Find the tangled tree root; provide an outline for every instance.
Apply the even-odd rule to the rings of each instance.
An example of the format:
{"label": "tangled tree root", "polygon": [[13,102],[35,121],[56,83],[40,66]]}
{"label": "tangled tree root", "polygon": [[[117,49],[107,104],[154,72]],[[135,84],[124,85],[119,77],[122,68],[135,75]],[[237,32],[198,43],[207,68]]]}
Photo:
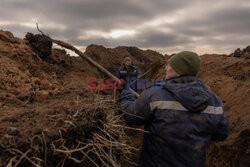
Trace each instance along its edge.
{"label": "tangled tree root", "polygon": [[53,136],[48,136],[43,132],[39,135],[31,137],[31,143],[26,143],[22,146],[20,145],[16,147],[12,146],[1,146],[0,150],[3,150],[6,156],[7,164],[8,167],[26,166],[33,166],[37,167],[46,166],[93,166],[100,167],[98,166],[111,167],[109,166],[117,167],[121,166],[120,162],[123,161],[133,164],[130,160],[131,155],[138,149],[132,147],[130,143],[131,142],[125,132],[125,128],[132,129],[134,128],[125,126],[119,105],[115,104],[113,97],[109,96],[103,97],[97,94],[93,104],[86,104],[82,106],[72,115],[71,120],[64,121],[68,124],[68,128],[61,128],[59,131],[59,135]]}

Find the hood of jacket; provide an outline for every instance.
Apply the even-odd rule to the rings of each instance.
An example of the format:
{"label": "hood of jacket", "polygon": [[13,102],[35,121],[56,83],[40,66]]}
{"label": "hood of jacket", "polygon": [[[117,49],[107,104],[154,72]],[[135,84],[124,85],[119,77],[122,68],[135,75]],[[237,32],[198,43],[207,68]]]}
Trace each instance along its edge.
{"label": "hood of jacket", "polygon": [[211,92],[210,88],[203,83],[203,82],[196,77],[192,76],[180,76],[182,77],[178,77],[170,79],[166,81],[164,86],[167,90],[173,94],[174,98],[182,104],[185,108],[191,112],[201,112],[206,109],[208,105],[211,98]]}

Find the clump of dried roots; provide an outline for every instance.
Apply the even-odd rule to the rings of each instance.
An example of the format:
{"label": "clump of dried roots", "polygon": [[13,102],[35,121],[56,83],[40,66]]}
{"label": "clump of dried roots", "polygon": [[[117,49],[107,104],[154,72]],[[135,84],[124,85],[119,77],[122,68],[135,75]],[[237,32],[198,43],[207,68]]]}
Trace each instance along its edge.
{"label": "clump of dried roots", "polygon": [[33,137],[33,139],[38,138],[43,147],[37,150],[34,140],[30,145],[26,152],[16,148],[8,148],[7,152],[13,156],[9,158],[8,167],[32,165],[37,167],[44,166],[92,166],[117,167],[121,166],[121,162],[125,162],[133,164],[130,160],[131,155],[138,149],[132,147],[129,139],[124,130],[132,128],[125,126],[122,113],[118,104],[114,102],[114,99],[110,96],[104,96],[96,95],[94,104],[86,104],[82,106],[72,115],[71,120],[67,120],[68,128],[59,130],[59,135],[57,136],[50,137],[50,142],[47,142],[46,138],[50,136],[45,137],[44,133],[39,137]]}

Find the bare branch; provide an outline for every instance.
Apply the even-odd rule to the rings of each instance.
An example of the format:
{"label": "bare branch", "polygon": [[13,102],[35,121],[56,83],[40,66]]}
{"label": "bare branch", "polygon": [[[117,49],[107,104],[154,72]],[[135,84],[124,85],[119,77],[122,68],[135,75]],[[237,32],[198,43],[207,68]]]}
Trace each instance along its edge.
{"label": "bare branch", "polygon": [[[72,45],[68,43],[58,40],[53,39],[47,35],[43,34],[45,33],[39,29],[38,24],[39,23],[36,23],[37,26],[37,30],[43,35],[50,41],[59,45],[65,48],[73,51],[78,55],[86,60],[97,68],[111,78],[116,80],[120,83],[122,82],[115,76],[106,69],[89,57],[85,54],[83,53]],[[136,97],[139,97],[139,94],[132,89],[130,87],[130,89]]]}

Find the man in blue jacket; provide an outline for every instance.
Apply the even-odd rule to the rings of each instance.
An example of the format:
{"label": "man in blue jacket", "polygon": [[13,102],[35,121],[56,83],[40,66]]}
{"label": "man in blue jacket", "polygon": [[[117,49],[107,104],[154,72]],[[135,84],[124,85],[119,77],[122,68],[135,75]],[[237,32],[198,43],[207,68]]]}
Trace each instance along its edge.
{"label": "man in blue jacket", "polygon": [[121,94],[121,102],[123,110],[126,112],[125,117],[126,122],[130,124],[140,125],[144,124],[145,130],[141,153],[139,163],[141,167],[204,167],[206,159],[206,146],[210,140],[218,141],[222,141],[226,139],[229,133],[229,122],[223,110],[223,105],[221,99],[214,93],[200,80],[196,76],[200,68],[200,58],[195,52],[184,51],[171,57],[165,69],[166,73],[165,82],[159,84],[154,87],[144,91],[137,100],[132,93],[128,89],[124,89]]}
{"label": "man in blue jacket", "polygon": [[140,74],[139,70],[132,64],[132,61],[130,57],[126,57],[124,60],[124,64],[118,69],[116,76],[119,79],[124,79],[122,80],[126,81],[127,85],[131,87],[132,89],[136,91],[137,89],[137,82],[134,82]]}

